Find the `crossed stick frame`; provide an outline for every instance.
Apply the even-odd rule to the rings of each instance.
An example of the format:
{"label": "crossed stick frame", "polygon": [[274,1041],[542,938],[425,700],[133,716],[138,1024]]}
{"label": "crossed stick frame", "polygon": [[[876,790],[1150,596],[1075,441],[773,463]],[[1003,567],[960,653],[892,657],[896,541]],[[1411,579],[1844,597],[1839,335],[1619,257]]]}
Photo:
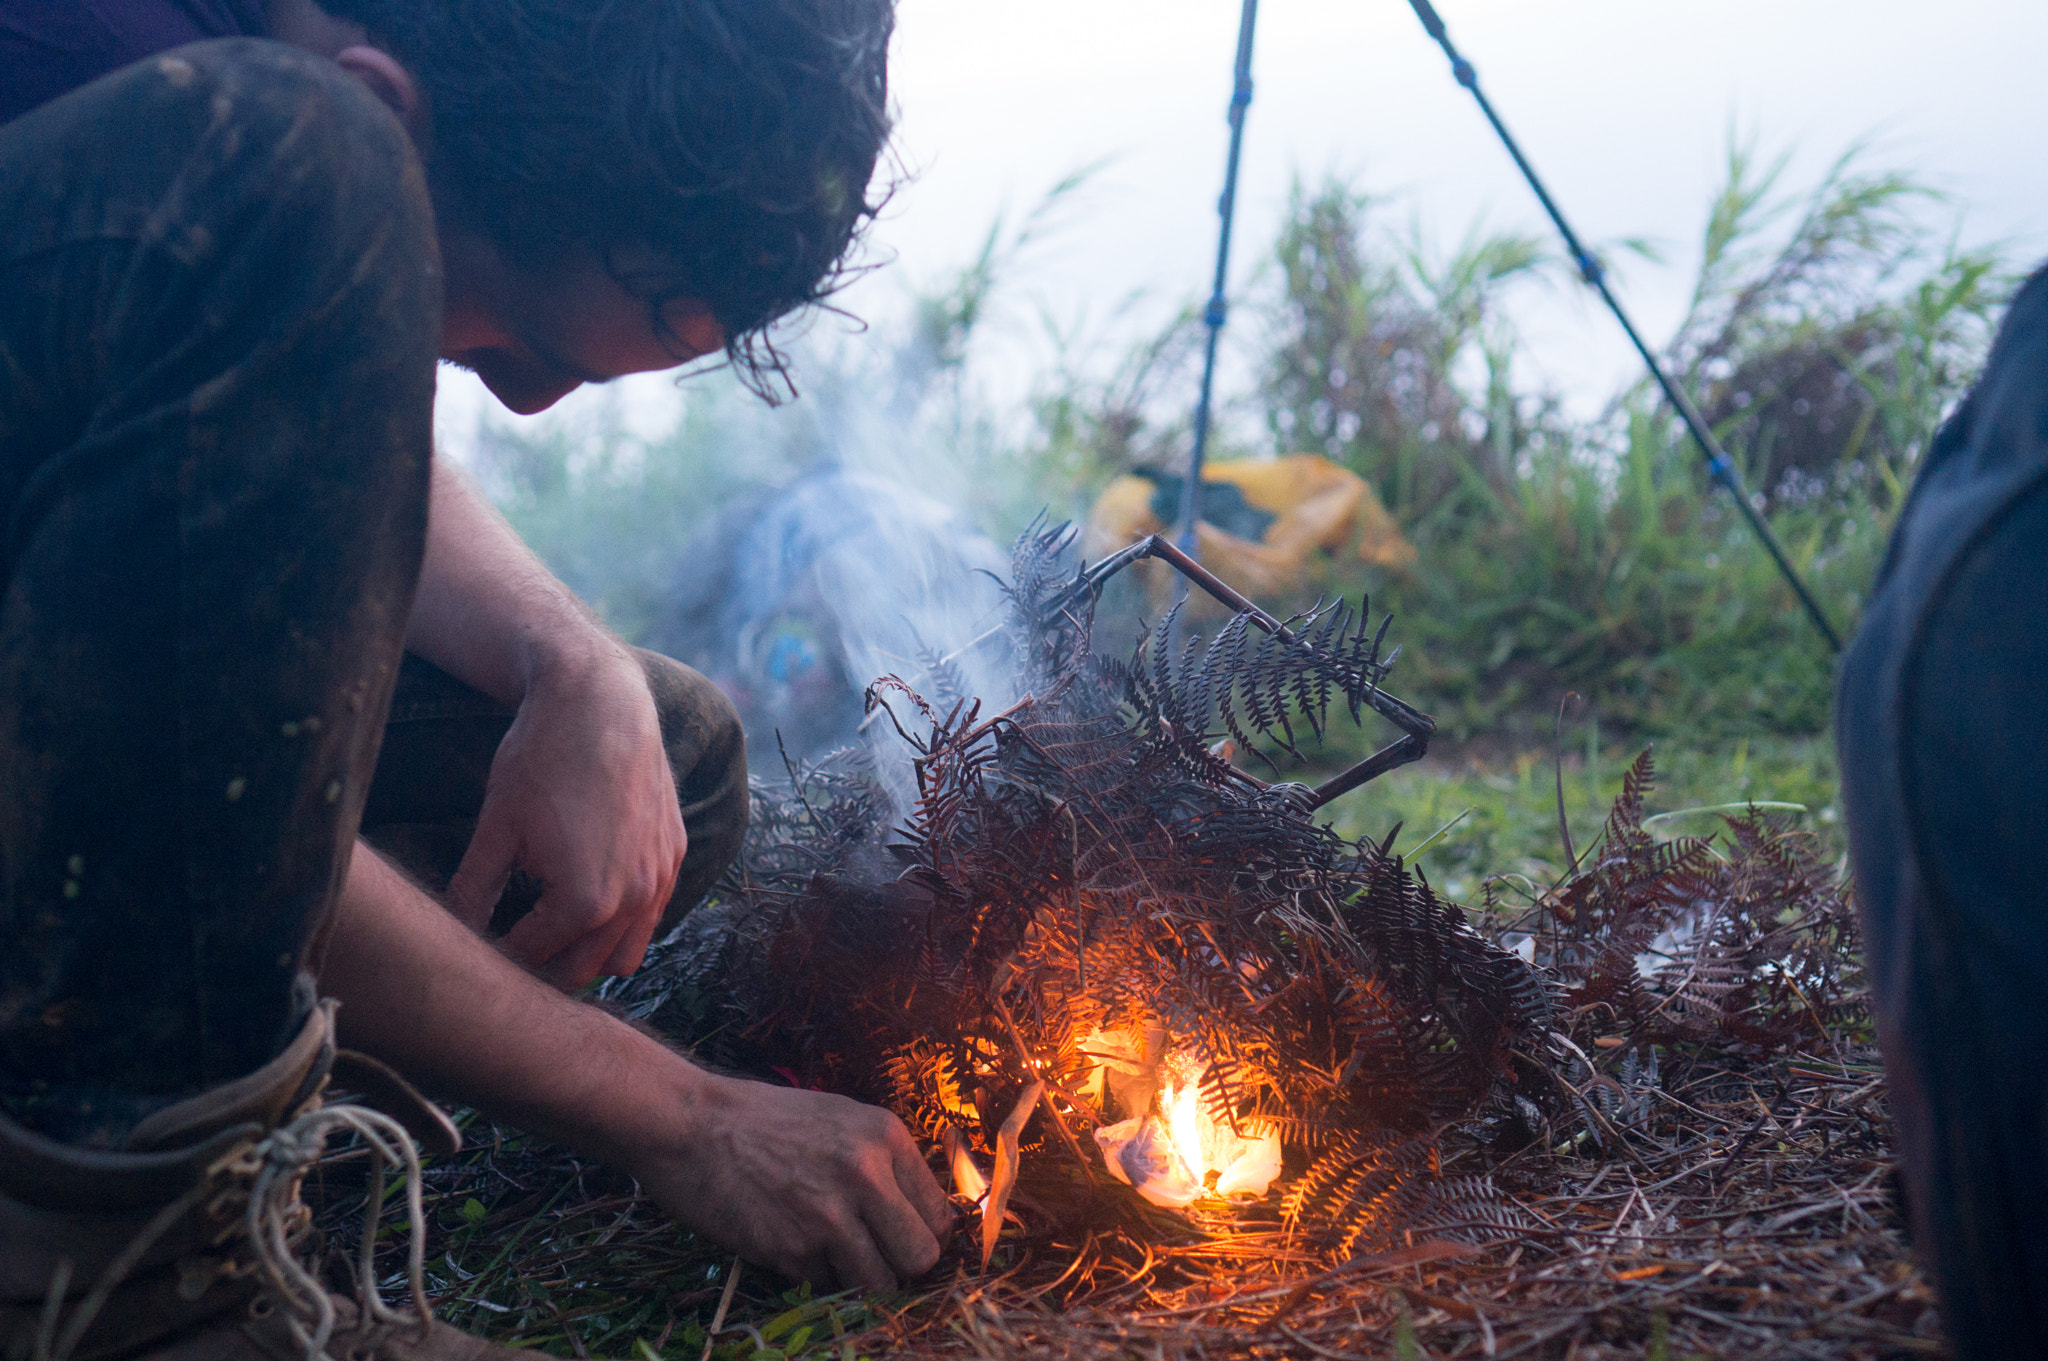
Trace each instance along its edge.
{"label": "crossed stick frame", "polygon": [[[1083,569],[1067,593],[1068,600],[1097,597],[1109,579],[1136,561],[1149,558],[1166,562],[1192,584],[1271,635],[1313,654],[1317,649],[1205,567],[1163,535],[1153,534]],[[1307,805],[1312,811],[1394,769],[1423,758],[1437,726],[1434,719],[1366,679],[1362,697],[1371,708],[1403,732],[1401,737],[1307,792]]]}

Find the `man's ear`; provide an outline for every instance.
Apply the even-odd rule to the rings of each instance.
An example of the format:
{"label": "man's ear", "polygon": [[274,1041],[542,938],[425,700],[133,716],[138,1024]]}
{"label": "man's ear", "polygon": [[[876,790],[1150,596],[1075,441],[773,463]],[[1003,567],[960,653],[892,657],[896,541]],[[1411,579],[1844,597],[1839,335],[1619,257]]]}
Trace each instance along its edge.
{"label": "man's ear", "polygon": [[723,328],[708,309],[701,309],[672,320],[671,329],[693,358],[715,353],[725,347],[726,337]]}
{"label": "man's ear", "polygon": [[426,127],[426,111],[423,97],[412,75],[400,62],[379,48],[367,45],[351,45],[340,50],[333,58],[344,71],[359,81],[394,112],[416,142],[420,141]]}

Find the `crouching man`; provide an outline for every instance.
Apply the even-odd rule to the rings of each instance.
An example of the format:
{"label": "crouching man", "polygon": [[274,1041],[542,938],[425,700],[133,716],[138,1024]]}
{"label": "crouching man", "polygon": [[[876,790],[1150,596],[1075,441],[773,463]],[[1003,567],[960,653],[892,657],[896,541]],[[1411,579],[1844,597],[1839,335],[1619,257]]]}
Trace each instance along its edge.
{"label": "crouching man", "polygon": [[607,635],[429,447],[436,357],[472,368],[511,410],[539,412],[579,385],[723,353],[761,384],[778,375],[767,324],[820,298],[871,208],[867,188],[887,134],[884,67],[891,0],[372,0],[0,0],[0,1051],[0,1355],[81,1358],[135,1355],[482,1356],[494,1350],[436,1324],[324,1295],[295,1265],[296,1179],[337,1117],[319,1106],[328,1079],[370,1094],[432,1143],[448,1132],[398,1077],[578,1147],[629,1171],[678,1221],[762,1263],[818,1279],[883,1286],[934,1263],[947,1203],[900,1123],[856,1102],[713,1076],[562,990],[636,968],[650,939],[691,907],[736,852],[746,821],[743,747],[732,711],[701,676]]}

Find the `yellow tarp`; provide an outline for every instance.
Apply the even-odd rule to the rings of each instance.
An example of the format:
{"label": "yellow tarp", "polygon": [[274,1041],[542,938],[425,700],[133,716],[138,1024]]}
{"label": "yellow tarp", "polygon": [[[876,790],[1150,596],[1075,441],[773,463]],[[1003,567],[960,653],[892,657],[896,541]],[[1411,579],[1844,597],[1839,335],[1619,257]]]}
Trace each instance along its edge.
{"label": "yellow tarp", "polygon": [[[1361,561],[1386,568],[1405,568],[1415,561],[1417,553],[1363,478],[1319,456],[1297,455],[1270,460],[1237,460],[1207,464],[1204,481],[1236,485],[1247,503],[1276,516],[1259,541],[1245,539],[1204,522],[1196,527],[1202,563],[1251,596],[1285,595],[1299,585],[1310,554],[1319,548],[1336,554],[1350,547]],[[1169,529],[1153,515],[1154,482],[1131,474],[1114,480],[1095,503],[1089,518],[1087,553],[1092,558],[1103,556],[1146,536]]]}

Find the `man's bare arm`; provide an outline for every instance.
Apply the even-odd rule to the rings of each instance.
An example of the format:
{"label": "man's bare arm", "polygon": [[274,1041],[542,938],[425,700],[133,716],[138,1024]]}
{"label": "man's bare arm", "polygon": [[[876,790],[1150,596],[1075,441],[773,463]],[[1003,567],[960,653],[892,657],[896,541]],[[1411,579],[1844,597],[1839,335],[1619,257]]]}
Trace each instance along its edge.
{"label": "man's bare arm", "polygon": [[476,835],[448,890],[449,908],[474,929],[483,928],[515,864],[543,881],[545,892],[533,913],[506,938],[506,950],[559,986],[576,987],[602,972],[624,973],[636,968],[675,883],[687,842],[651,696],[637,660],[604,629],[458,473],[437,458],[434,469],[427,550],[407,637],[407,648],[518,712],[493,764]]}
{"label": "man's bare arm", "polygon": [[948,1204],[903,1125],[886,1112],[842,1098],[709,1074],[614,1017],[562,995],[527,974],[463,927],[367,847],[357,845],[320,976],[324,992],[340,999],[341,1041],[383,1059],[431,1091],[583,1150],[629,1172],[676,1220],[750,1258],[794,1276],[884,1288],[932,1266],[951,1218]]}
{"label": "man's bare arm", "polygon": [[541,671],[618,647],[573,594],[546,567],[459,471],[438,454],[433,464],[427,549],[407,637],[408,648],[508,706],[518,706]]}

